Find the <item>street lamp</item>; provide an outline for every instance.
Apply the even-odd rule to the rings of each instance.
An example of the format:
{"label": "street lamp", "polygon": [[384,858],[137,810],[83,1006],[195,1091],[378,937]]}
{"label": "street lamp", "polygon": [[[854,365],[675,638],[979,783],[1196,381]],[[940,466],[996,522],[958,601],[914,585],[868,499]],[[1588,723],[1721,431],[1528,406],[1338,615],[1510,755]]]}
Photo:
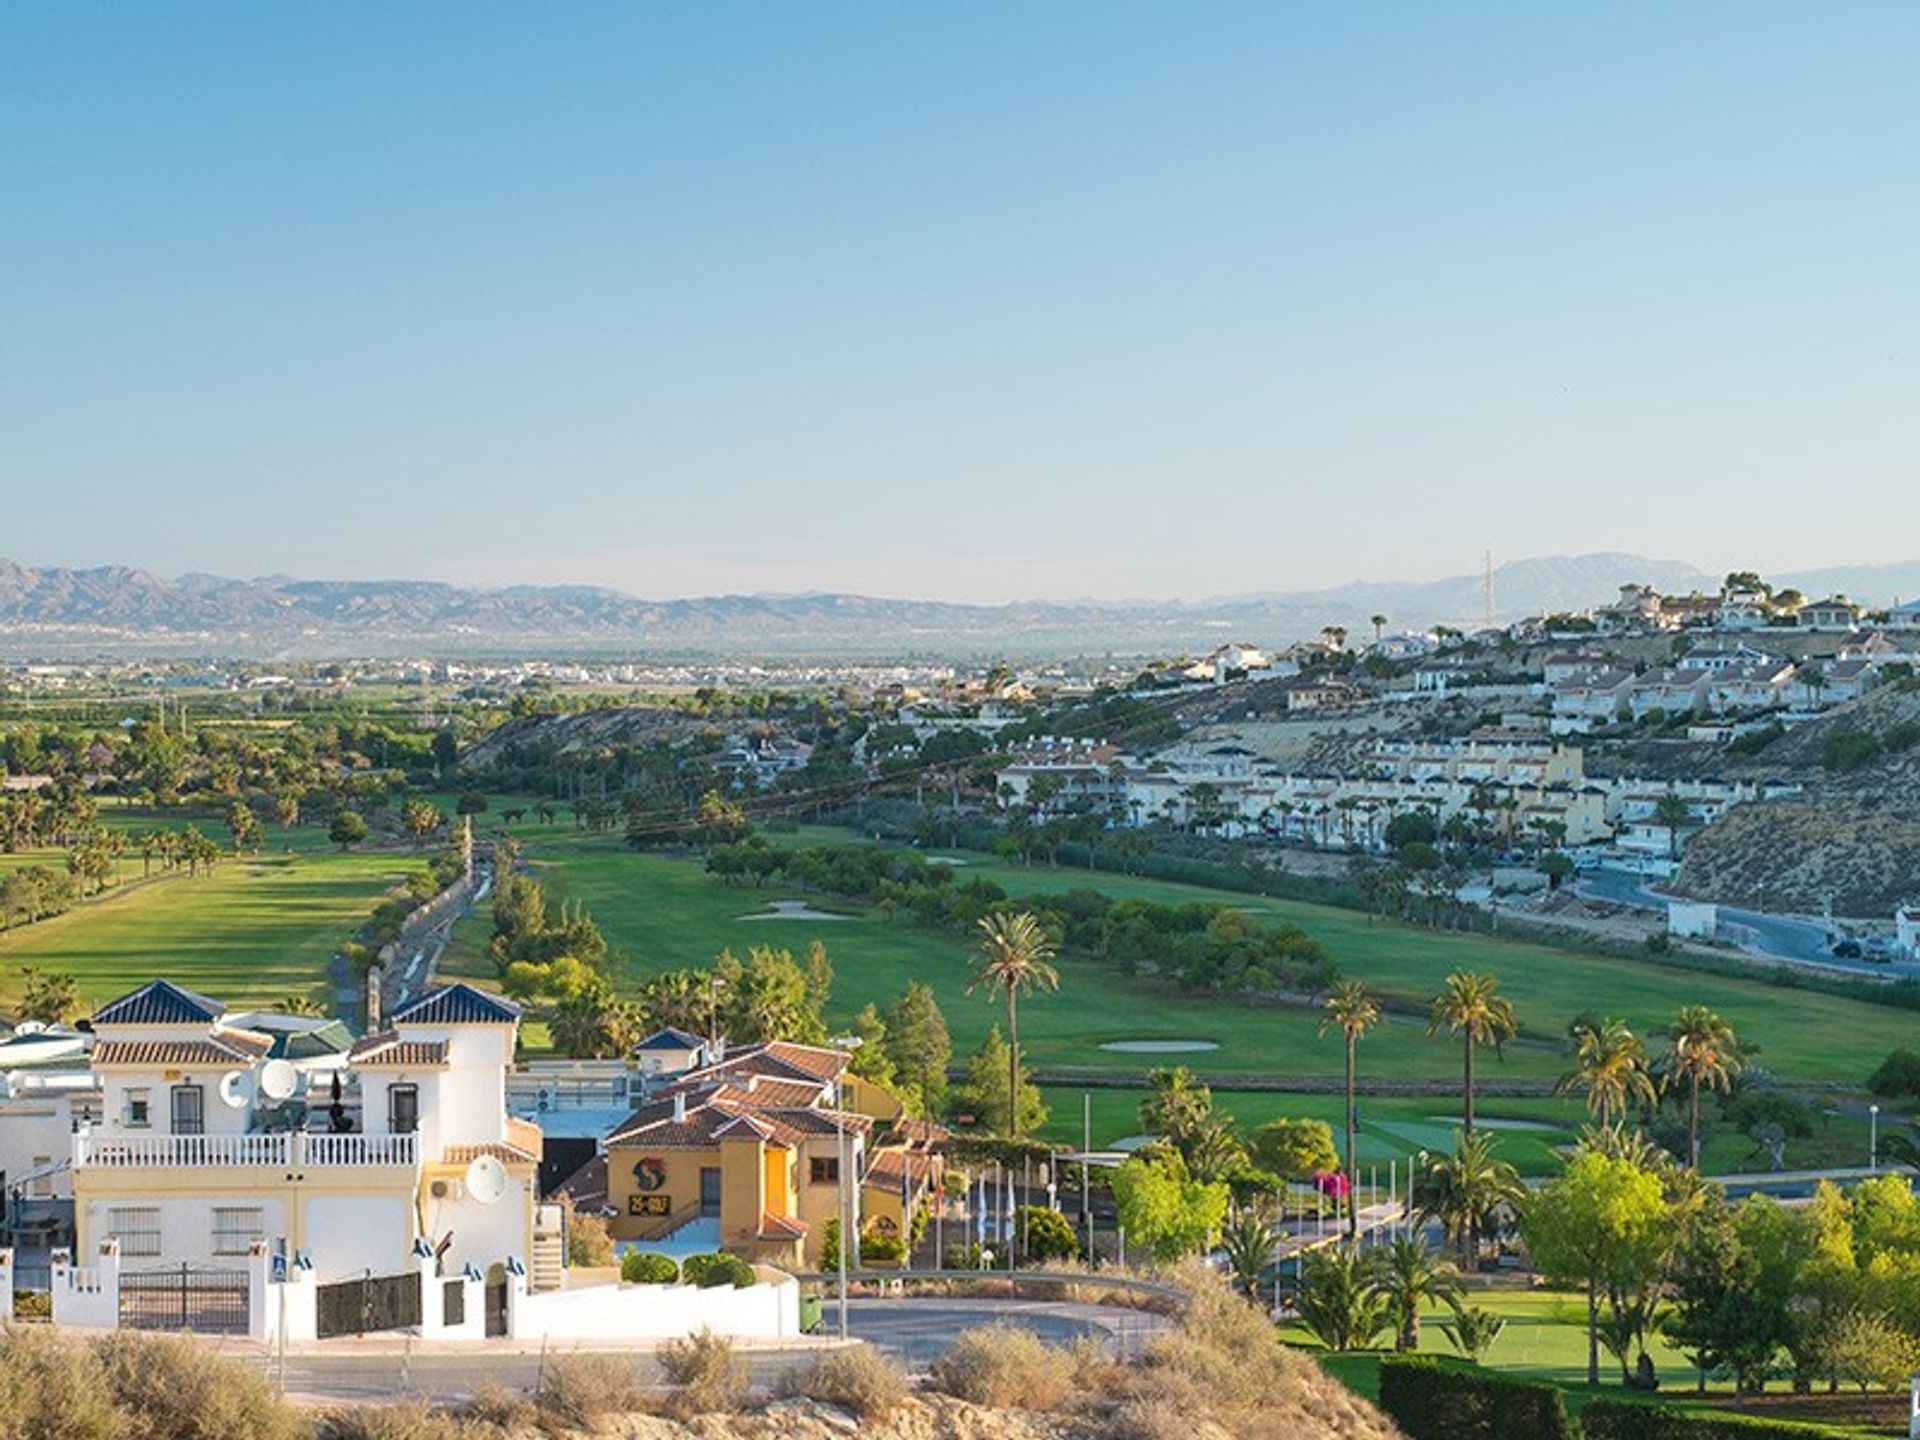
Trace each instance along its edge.
{"label": "street lamp", "polygon": [[[848,1255],[850,1239],[855,1233],[849,1214],[847,1177],[850,1166],[850,1158],[844,1112],[844,1068],[835,1078],[836,1107],[836,1195],[839,1224],[837,1268],[838,1288],[838,1334],[843,1343],[848,1340]],[[864,1043],[860,1036],[839,1036],[832,1039],[830,1044],[848,1055],[850,1063],[852,1053]]]}
{"label": "street lamp", "polygon": [[1877,1171],[1877,1123],[1880,1107],[1876,1102],[1869,1105],[1870,1119],[1870,1170]]}
{"label": "street lamp", "polygon": [[727,980],[716,973],[710,973],[708,979],[709,1024],[708,1043],[708,1064],[717,1063],[719,1039],[717,1028],[717,1011],[719,994],[726,988]]}

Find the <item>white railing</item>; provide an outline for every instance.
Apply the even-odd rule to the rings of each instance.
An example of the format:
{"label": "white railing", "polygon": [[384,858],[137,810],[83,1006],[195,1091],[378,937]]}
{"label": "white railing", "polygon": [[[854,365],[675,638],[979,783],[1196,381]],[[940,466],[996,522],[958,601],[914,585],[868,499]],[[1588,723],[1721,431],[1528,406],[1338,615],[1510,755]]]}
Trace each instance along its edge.
{"label": "white railing", "polygon": [[150,1168],[347,1167],[351,1166],[414,1167],[418,1158],[417,1135],[394,1135],[276,1133],[272,1134],[144,1136],[103,1134],[83,1130],[73,1136],[74,1168]]}

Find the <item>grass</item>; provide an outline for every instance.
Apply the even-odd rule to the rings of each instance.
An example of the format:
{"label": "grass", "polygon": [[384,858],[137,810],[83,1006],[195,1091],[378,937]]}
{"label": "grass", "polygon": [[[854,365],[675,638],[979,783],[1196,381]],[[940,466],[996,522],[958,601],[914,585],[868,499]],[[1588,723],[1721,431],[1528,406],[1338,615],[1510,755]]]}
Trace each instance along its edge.
{"label": "grass", "polygon": [[[0,1005],[18,998],[22,966],[73,972],[89,1008],[159,976],[241,1005],[264,1005],[290,994],[303,994],[325,1005],[330,997],[326,974],[329,958],[369,914],[382,893],[420,863],[414,856],[389,852],[341,852],[326,845],[323,831],[304,826],[288,836],[276,828],[259,856],[226,857],[212,877],[177,874],[113,890],[63,915],[0,934]],[[64,865],[63,856],[50,850],[0,857],[10,863]],[[132,880],[140,877],[140,856],[122,862]]]}

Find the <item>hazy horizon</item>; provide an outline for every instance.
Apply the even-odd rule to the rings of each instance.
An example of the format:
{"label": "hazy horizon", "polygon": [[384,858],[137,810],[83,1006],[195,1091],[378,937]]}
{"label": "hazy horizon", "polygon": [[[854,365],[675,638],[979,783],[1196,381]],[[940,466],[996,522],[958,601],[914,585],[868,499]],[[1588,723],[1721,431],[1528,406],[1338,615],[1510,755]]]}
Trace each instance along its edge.
{"label": "hazy horizon", "polygon": [[0,553],[23,563],[251,575],[602,585],[645,597],[818,590],[995,604],[1017,599],[1187,599],[1459,575],[1503,558],[1618,551],[1780,571],[1911,559],[1897,516],[1911,509],[1920,282],[1906,256],[1920,204],[1904,185],[1920,116],[1906,71],[1920,11],[1885,3],[1828,11],[1733,3],[1465,11],[1226,4],[1171,13],[1082,5],[884,12],[861,7],[369,6],[44,7],[0,17],[0,169],[16,222],[0,231]]}

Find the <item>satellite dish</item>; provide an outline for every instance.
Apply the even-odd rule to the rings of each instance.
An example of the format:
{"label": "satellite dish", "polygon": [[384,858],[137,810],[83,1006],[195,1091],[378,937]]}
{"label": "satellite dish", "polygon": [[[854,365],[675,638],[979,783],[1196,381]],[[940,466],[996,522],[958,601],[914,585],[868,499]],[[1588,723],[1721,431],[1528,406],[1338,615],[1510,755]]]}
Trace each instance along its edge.
{"label": "satellite dish", "polygon": [[5,1077],[7,1092],[11,1095],[19,1095],[27,1088],[29,1080],[28,1072],[20,1069],[15,1069],[7,1073]]}
{"label": "satellite dish", "polygon": [[284,1059],[275,1059],[267,1062],[261,1069],[259,1077],[259,1089],[266,1098],[275,1101],[283,1101],[293,1097],[298,1087],[299,1074],[294,1066]]}
{"label": "satellite dish", "polygon": [[483,1154],[472,1159],[465,1172],[464,1183],[468,1194],[478,1203],[488,1205],[496,1203],[505,1197],[511,1185],[511,1178],[504,1164],[494,1156]]}
{"label": "satellite dish", "polygon": [[241,1070],[226,1072],[219,1083],[218,1089],[220,1098],[224,1104],[233,1109],[244,1109],[251,1104],[253,1096],[253,1082],[250,1072]]}

